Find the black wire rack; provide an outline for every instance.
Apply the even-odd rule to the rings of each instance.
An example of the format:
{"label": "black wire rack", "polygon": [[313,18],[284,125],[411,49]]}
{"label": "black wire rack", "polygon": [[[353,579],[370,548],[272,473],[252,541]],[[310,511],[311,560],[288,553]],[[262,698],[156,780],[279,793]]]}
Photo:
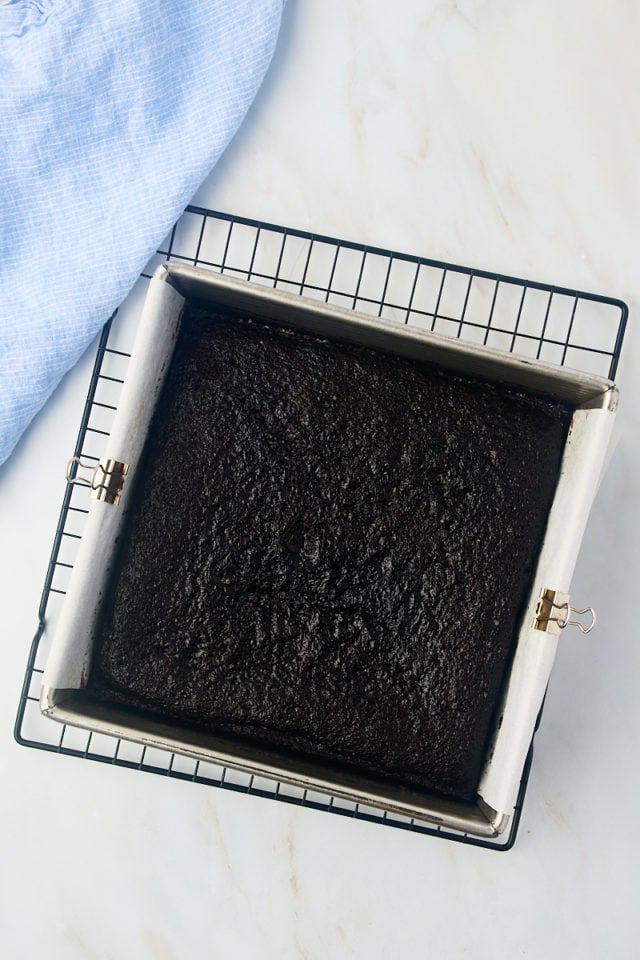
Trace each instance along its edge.
{"label": "black wire rack", "polygon": [[[423,258],[190,206],[174,227],[118,315],[106,324],[100,338],[74,455],[97,463],[111,426],[126,373],[141,296],[155,266],[166,260],[180,261],[457,338],[614,378],[621,352],[628,311],[620,300]],[[15,726],[15,737],[21,745],[268,798],[426,835],[503,851],[514,846],[533,755],[531,743],[508,832],[494,840],[477,838],[369,807],[114,738],[61,725],[40,715],[39,691],[51,639],[73,565],[88,508],[86,487],[66,486],[38,613],[38,625],[29,656]]]}

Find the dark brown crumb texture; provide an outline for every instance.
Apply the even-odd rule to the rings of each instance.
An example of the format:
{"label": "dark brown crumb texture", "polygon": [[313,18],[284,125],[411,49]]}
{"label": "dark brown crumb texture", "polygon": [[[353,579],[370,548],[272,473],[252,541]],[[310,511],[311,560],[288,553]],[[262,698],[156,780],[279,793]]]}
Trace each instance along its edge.
{"label": "dark brown crumb texture", "polygon": [[560,402],[448,374],[424,364],[235,317],[213,315],[191,308],[187,313],[145,453],[144,475],[137,483],[117,571],[105,607],[89,687],[95,697],[125,703],[206,731],[230,733],[270,746],[462,799],[474,797],[503,680],[553,496],[571,411]]}

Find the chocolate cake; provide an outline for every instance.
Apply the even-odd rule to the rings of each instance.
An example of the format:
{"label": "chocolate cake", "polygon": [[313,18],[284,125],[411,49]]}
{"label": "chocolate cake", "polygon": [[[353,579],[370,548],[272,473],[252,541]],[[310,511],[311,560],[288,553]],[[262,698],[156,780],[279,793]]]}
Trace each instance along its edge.
{"label": "chocolate cake", "polygon": [[474,798],[498,701],[554,492],[571,410],[555,400],[443,372],[428,365],[351,344],[330,341],[238,316],[213,315],[191,307],[187,311],[141,464],[115,575],[105,602],[89,685],[91,695],[186,725],[462,799]]}

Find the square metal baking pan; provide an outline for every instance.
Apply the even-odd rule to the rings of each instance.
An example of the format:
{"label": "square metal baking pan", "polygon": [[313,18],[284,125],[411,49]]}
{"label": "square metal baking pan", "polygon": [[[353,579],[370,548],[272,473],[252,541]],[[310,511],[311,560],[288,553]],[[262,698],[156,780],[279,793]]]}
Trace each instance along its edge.
{"label": "square metal baking pan", "polygon": [[[159,267],[150,284],[122,398],[102,457],[130,465],[118,504],[92,498],[81,545],[44,675],[41,702],[42,713],[55,720],[246,771],[482,837],[497,836],[508,823],[555,654],[559,631],[543,627],[557,627],[567,613],[548,609],[549,623],[535,625],[542,590],[567,594],[589,510],[598,485],[617,402],[617,389],[609,380],[450,339],[391,322],[375,319],[323,303],[190,267],[168,264]],[[283,325],[435,363],[445,369],[554,396],[575,406],[556,491],[534,576],[475,803],[463,803],[302,760],[280,753],[145,718],[123,708],[94,703],[85,693],[98,617],[110,577],[115,574],[115,543],[127,518],[130,497],[147,432],[172,354],[186,300],[246,313]]]}

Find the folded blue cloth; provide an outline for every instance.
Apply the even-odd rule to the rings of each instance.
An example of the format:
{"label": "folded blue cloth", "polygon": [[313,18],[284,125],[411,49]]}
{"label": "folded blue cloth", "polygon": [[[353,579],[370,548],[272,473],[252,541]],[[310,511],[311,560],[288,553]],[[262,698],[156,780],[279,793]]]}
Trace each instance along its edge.
{"label": "folded blue cloth", "polygon": [[137,276],[227,145],[250,105],[272,56],[284,0],[11,0],[0,2],[0,464],[6,459],[25,427],[133,285]]}

